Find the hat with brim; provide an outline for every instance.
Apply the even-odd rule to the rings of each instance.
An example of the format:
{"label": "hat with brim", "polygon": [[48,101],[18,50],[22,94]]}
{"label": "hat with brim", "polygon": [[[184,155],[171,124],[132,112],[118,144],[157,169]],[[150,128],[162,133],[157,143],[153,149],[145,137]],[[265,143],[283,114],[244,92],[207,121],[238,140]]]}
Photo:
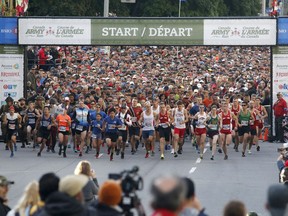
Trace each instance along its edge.
{"label": "hat with brim", "polygon": [[7,178],[3,176],[0,176],[0,186],[7,186],[13,184],[15,183],[12,181],[7,180]]}
{"label": "hat with brim", "polygon": [[79,192],[81,192],[84,187],[88,182],[88,180],[89,180],[87,176],[80,174],[82,175],[69,175],[64,177],[60,180],[59,187],[59,191],[67,194],[72,197],[76,196]]}

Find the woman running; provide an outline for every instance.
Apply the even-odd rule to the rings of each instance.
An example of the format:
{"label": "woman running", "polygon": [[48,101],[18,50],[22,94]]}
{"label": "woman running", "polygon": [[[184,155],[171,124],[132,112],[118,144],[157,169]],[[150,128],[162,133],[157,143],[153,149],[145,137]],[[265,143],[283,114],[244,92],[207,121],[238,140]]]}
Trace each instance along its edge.
{"label": "woman running", "polygon": [[71,119],[69,115],[68,116],[67,111],[68,110],[64,109],[63,113],[58,115],[56,118],[56,122],[58,127],[59,148],[59,153],[57,154],[61,155],[62,153],[62,146],[63,148],[63,157],[66,158],[66,152],[68,141],[70,130],[71,123]]}
{"label": "woman running", "polygon": [[199,104],[199,109],[200,109],[198,113],[194,116],[194,118],[196,121],[196,126],[195,130],[196,140],[198,146],[200,150],[200,159],[203,159],[204,149],[204,145],[206,137],[206,124],[207,116],[204,110],[205,108],[203,104]]}
{"label": "woman running", "polygon": [[97,149],[96,150],[96,154],[95,156],[98,160],[99,157],[100,147],[102,143],[102,134],[103,130],[102,129],[103,125],[103,121],[101,113],[97,113],[96,116],[96,120],[94,120],[90,123],[90,127],[89,132],[91,132],[92,144],[93,148]]}

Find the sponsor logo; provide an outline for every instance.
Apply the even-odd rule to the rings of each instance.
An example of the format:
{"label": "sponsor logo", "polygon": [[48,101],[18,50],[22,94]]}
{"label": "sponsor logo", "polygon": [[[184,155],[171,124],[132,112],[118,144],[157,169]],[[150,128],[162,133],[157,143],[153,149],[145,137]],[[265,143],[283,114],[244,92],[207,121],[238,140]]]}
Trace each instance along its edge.
{"label": "sponsor logo", "polygon": [[276,77],[288,77],[288,72],[277,72],[276,75]]}
{"label": "sponsor logo", "polygon": [[7,85],[6,83],[4,86],[3,84],[3,89],[7,90],[8,89],[16,89],[17,87],[18,86],[13,84],[9,84]]}
{"label": "sponsor logo", "polygon": [[64,25],[62,26],[53,27],[49,26],[34,26],[31,28],[26,30],[25,35],[29,37],[38,37],[51,36],[56,38],[61,37],[73,37],[79,35],[84,35],[85,28],[80,28],[68,25]]}
{"label": "sponsor logo", "polygon": [[20,73],[18,72],[1,72],[1,76],[4,77],[19,77],[20,75]]}
{"label": "sponsor logo", "polygon": [[280,90],[288,90],[288,84],[284,83],[286,84],[281,84],[278,86]]}
{"label": "sponsor logo", "polygon": [[0,33],[3,34],[17,34],[17,28],[2,28],[1,30],[0,28]]}
{"label": "sponsor logo", "polygon": [[11,64],[1,64],[1,68],[8,69],[19,69],[19,64],[18,63],[14,64],[13,65]]}
{"label": "sponsor logo", "polygon": [[4,92],[4,97],[8,97],[10,94],[10,97],[16,97],[17,96],[17,92]]}

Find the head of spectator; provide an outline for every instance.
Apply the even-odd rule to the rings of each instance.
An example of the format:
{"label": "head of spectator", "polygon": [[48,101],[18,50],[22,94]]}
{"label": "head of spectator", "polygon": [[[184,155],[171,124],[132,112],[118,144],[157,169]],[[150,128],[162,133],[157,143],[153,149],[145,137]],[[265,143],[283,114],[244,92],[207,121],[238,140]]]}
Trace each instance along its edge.
{"label": "head of spectator", "polygon": [[247,211],[245,205],[240,201],[231,201],[225,206],[223,216],[247,216]]}
{"label": "head of spectator", "polygon": [[276,185],[271,185],[268,189],[268,193],[266,207],[268,211],[269,211],[271,216],[284,216],[286,207],[288,203],[288,190],[287,186],[278,184],[274,184]]}
{"label": "head of spectator", "polygon": [[45,201],[50,194],[56,191],[58,191],[59,186],[59,182],[60,180],[58,176],[57,176],[53,173],[47,173],[43,175],[42,175],[39,181],[39,191],[40,197],[42,201]]}
{"label": "head of spectator", "polygon": [[153,215],[163,215],[171,213],[172,214],[176,214],[176,215],[181,212],[184,206],[186,193],[186,185],[182,179],[178,177],[170,176],[163,176],[155,179],[152,184],[151,188],[152,198],[152,202],[151,204],[154,211]]}
{"label": "head of spectator", "polygon": [[112,180],[107,180],[100,186],[98,194],[99,203],[103,204],[107,206],[116,206],[120,203],[122,196],[122,191],[121,186],[118,181]]}
{"label": "head of spectator", "polygon": [[14,184],[14,182],[7,180],[7,178],[3,176],[0,176],[0,215],[8,215],[6,214],[10,211],[10,207],[8,206],[7,205],[7,196],[9,189],[9,185]]}
{"label": "head of spectator", "polygon": [[79,162],[76,167],[74,171],[74,174],[77,175],[85,175],[89,177],[92,177],[92,171],[90,162],[85,160],[83,160]]}

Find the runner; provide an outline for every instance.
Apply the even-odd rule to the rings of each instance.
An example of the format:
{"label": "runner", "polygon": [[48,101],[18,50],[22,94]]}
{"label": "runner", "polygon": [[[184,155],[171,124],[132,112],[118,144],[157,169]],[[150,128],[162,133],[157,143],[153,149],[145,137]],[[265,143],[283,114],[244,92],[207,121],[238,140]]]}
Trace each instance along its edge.
{"label": "runner", "polygon": [[178,106],[174,110],[171,117],[171,121],[173,122],[174,128],[174,145],[171,153],[174,154],[174,157],[178,157],[178,154],[182,154],[182,146],[183,144],[186,127],[186,122],[188,122],[188,118],[187,111],[184,107],[183,102],[179,100],[176,104]]}
{"label": "runner", "polygon": [[96,119],[92,121],[91,121],[90,125],[89,132],[91,131],[92,144],[93,148],[97,149],[96,150],[96,155],[94,156],[98,159],[100,155],[99,155],[101,143],[103,142],[102,136],[103,130],[102,131],[103,125],[103,119],[101,114],[99,113],[96,114]]}
{"label": "runner", "polygon": [[158,123],[158,116],[152,110],[151,105],[149,101],[146,101],[145,104],[145,111],[141,113],[141,115],[139,120],[139,124],[143,125],[142,131],[142,135],[144,140],[145,146],[146,151],[145,158],[148,158],[151,150],[151,156],[154,156],[155,154],[155,146],[153,145],[153,141],[155,130],[154,126],[156,122],[157,125]]}
{"label": "runner", "polygon": [[141,126],[138,121],[139,121],[142,112],[143,112],[141,107],[137,106],[138,102],[138,100],[137,98],[133,98],[132,102],[132,106],[130,107],[129,108],[128,112],[131,117],[132,125],[133,126],[129,127],[129,133],[131,145],[131,153],[134,154],[135,154],[136,150],[138,147],[138,145],[136,148],[136,142],[139,142],[141,133],[140,128]]}
{"label": "runner", "polygon": [[168,146],[170,143],[171,135],[170,118],[169,120],[170,113],[168,112],[164,102],[162,102],[160,103],[159,122],[159,128],[160,146],[160,155],[161,153],[160,159],[163,160],[164,160],[164,147],[166,141],[166,146]]}
{"label": "runner", "polygon": [[17,112],[20,114],[21,118],[21,120],[20,125],[21,123],[21,128],[18,129],[19,138],[21,143],[22,143],[21,148],[25,148],[25,145],[28,145],[27,136],[27,131],[25,125],[25,117],[24,119],[26,112],[27,107],[26,105],[26,101],[23,97],[18,100]]}
{"label": "runner", "polygon": [[38,153],[37,154],[38,157],[40,157],[43,150],[46,144],[47,140],[49,140],[51,127],[54,126],[56,126],[55,120],[53,116],[51,116],[50,112],[50,108],[49,106],[45,106],[43,111],[43,115],[39,117],[36,123],[36,127],[38,131],[37,138],[37,143],[41,143],[40,149]]}
{"label": "runner", "polygon": [[238,117],[238,123],[239,143],[242,144],[243,142],[242,157],[245,157],[245,154],[248,141],[250,132],[250,120],[253,120],[254,122],[254,117],[252,116],[250,111],[247,106],[247,102],[243,101],[242,104],[242,110],[239,112]]}
{"label": "runner", "polygon": [[104,119],[103,124],[103,130],[105,130],[105,135],[106,141],[108,148],[108,154],[110,154],[110,162],[111,160],[112,162],[118,136],[118,128],[122,127],[123,123],[122,122],[119,118],[115,116],[116,111],[114,108],[110,108],[112,109],[109,109],[109,115]]}
{"label": "runner", "polygon": [[253,143],[254,145],[255,137],[257,137],[258,124],[257,126],[258,120],[257,122],[256,117],[259,113],[259,112],[255,107],[255,102],[251,101],[250,100],[249,107],[249,108],[251,115],[252,118],[250,118],[250,134],[249,141],[248,154],[250,154],[252,153],[251,150]]}
{"label": "runner", "polygon": [[214,160],[215,153],[216,151],[216,147],[219,135],[219,128],[222,128],[221,122],[222,123],[221,117],[217,114],[217,107],[216,105],[212,105],[211,107],[211,111],[207,118],[207,134],[209,138],[210,146],[212,146],[212,155],[210,159],[213,160]]}
{"label": "runner", "polygon": [[36,136],[37,132],[36,127],[36,123],[37,119],[41,116],[38,110],[36,109],[35,108],[35,103],[31,101],[30,101],[28,105],[28,110],[27,108],[26,114],[24,118],[26,123],[27,132],[28,146],[30,147],[32,139],[31,136],[33,136],[33,147],[35,150],[36,140]]}
{"label": "runner", "polygon": [[196,121],[196,126],[195,130],[196,140],[198,146],[200,150],[200,159],[203,159],[204,149],[205,142],[206,136],[206,124],[207,116],[204,110],[205,107],[204,104],[199,104],[199,108],[200,110],[194,117],[194,118]]}
{"label": "runner", "polygon": [[[238,150],[239,142],[238,130],[237,128],[235,129],[236,124],[234,118],[232,121],[232,138],[234,141],[234,148],[236,152],[240,151]],[[239,105],[239,101],[237,97],[236,96],[233,100],[233,102],[231,108],[231,112],[233,112],[235,116],[238,116],[239,111],[240,113],[241,106]]]}
{"label": "runner", "polygon": [[63,148],[63,157],[66,158],[66,151],[69,137],[71,124],[71,119],[69,115],[67,114],[67,110],[65,107],[63,110],[63,113],[58,114],[56,118],[56,122],[58,127],[59,148],[59,152],[58,153],[60,157],[62,153],[62,146]]}
{"label": "runner", "polygon": [[[224,153],[224,160],[226,160],[228,159],[228,155],[227,146],[228,145],[231,143],[232,135],[231,136],[232,130],[232,121],[234,118],[235,122],[239,122],[238,121],[237,118],[228,108],[228,103],[224,102],[223,102],[221,107],[222,111],[219,114],[220,117],[222,121],[222,126],[220,130],[220,140],[221,144],[220,145],[222,146]],[[236,123],[235,128],[237,129],[238,126],[237,123]]]}
{"label": "runner", "polygon": [[118,118],[122,121],[123,125],[118,130],[119,134],[117,142],[117,146],[116,155],[119,155],[121,149],[121,159],[124,159],[124,155],[125,149],[128,133],[128,127],[130,127],[132,125],[131,118],[127,111],[127,106],[122,104],[120,112],[117,115]]}
{"label": "runner", "polygon": [[9,112],[4,115],[3,122],[6,126],[7,130],[7,135],[6,133],[7,139],[6,138],[7,144],[11,152],[10,157],[13,157],[14,155],[13,146],[14,144],[14,150],[17,151],[16,139],[17,135],[18,129],[21,128],[21,121],[22,119],[20,115],[21,114],[15,113],[15,109],[14,106],[10,106],[9,111]]}
{"label": "runner", "polygon": [[88,110],[85,105],[83,100],[79,100],[79,107],[77,108],[76,109],[73,115],[73,118],[76,124],[75,128],[76,132],[76,144],[77,148],[79,145],[79,157],[83,157],[82,156],[83,149],[85,145],[85,141],[89,127],[89,114]]}

